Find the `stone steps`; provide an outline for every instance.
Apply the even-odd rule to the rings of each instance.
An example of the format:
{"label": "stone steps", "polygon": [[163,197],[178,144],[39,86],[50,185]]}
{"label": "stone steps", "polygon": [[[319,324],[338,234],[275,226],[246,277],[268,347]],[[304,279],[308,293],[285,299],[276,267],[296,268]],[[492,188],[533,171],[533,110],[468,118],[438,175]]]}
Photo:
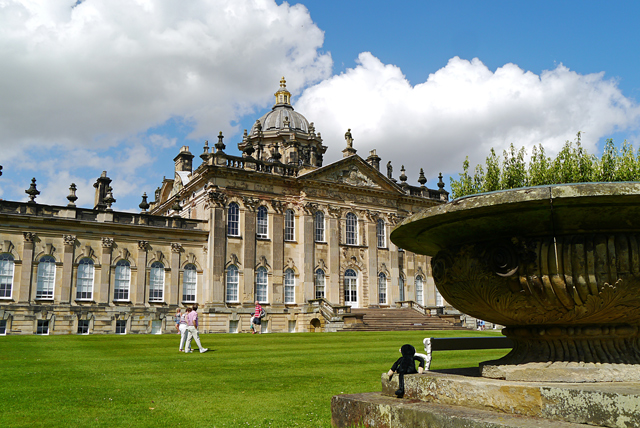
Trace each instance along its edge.
{"label": "stone steps", "polygon": [[381,308],[368,308],[364,309],[352,309],[351,314],[363,314],[363,324],[353,324],[345,327],[343,331],[404,331],[427,330],[465,330],[462,326],[456,325],[449,321],[436,316],[426,316],[421,314],[414,310],[406,308],[391,309]]}

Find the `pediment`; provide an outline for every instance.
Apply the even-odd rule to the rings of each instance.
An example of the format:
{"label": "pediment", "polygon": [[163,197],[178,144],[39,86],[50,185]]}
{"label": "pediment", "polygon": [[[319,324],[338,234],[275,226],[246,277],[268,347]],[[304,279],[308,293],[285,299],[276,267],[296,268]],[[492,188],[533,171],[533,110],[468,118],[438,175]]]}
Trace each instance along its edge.
{"label": "pediment", "polygon": [[386,177],[359,157],[356,155],[341,160],[298,177],[300,180],[309,181],[322,182],[355,187],[397,192],[399,191],[398,187]]}

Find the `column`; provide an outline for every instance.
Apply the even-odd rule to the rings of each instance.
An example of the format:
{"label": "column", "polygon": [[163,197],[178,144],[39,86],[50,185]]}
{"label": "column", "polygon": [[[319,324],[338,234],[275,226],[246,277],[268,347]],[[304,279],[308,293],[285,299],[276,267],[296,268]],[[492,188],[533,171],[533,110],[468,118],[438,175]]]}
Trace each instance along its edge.
{"label": "column", "polygon": [[[368,250],[368,265],[367,267],[369,272],[368,276],[369,288],[369,305],[380,305],[378,291],[378,270],[377,247],[376,218],[367,218],[367,223],[365,224],[365,228],[367,236]],[[363,286],[363,296],[365,295]],[[362,307],[366,307],[364,303]]]}
{"label": "column", "polygon": [[136,280],[135,284],[131,284],[131,302],[135,305],[144,305],[147,300],[145,296],[146,292],[146,267],[147,259],[148,241],[138,241],[138,251],[136,265],[137,265]]}
{"label": "column", "polygon": [[35,294],[36,284],[32,284],[33,262],[35,233],[30,232],[23,232],[24,241],[23,244],[22,262],[21,277],[17,289],[13,292],[18,304],[19,303],[27,303],[31,300],[35,299]]}
{"label": "column", "polygon": [[170,282],[167,288],[167,294],[165,298],[165,302],[170,305],[178,305],[181,300],[181,286],[179,282],[180,272],[180,254],[182,251],[182,245],[179,243],[171,243],[171,248],[170,265],[171,271],[170,278]]}
{"label": "column", "polygon": [[303,248],[303,259],[302,274],[300,280],[300,284],[302,292],[302,303],[306,303],[310,300],[315,298],[314,275],[314,251],[315,247],[314,242],[314,220],[312,212],[305,210],[304,214],[301,217],[302,228],[300,235],[299,233],[300,241],[299,245]]}
{"label": "column", "polygon": [[282,206],[277,200],[273,204],[276,211],[273,215],[272,246],[272,253],[271,258],[273,262],[272,267],[273,272],[272,279],[272,286],[270,289],[269,301],[271,302],[273,307],[280,306],[281,308],[284,304],[283,278],[284,258],[284,219]]}
{"label": "column", "polygon": [[244,287],[240,295],[241,303],[245,303],[251,306],[254,302],[256,297],[255,290],[255,276],[256,254],[256,222],[255,205],[245,204],[243,240],[244,253],[243,258]]}
{"label": "column", "polygon": [[64,235],[63,237],[64,243],[63,258],[63,266],[62,279],[59,293],[54,292],[55,297],[54,300],[58,300],[60,304],[68,304],[75,299],[73,287],[73,279],[74,253],[76,240],[76,236],[72,235]]}
{"label": "column", "polygon": [[327,273],[326,284],[326,299],[336,305],[344,305],[344,294],[340,292],[340,240],[339,217],[331,215],[327,222],[328,227],[326,231],[329,255],[328,265],[329,269]]}
{"label": "column", "polygon": [[225,276],[226,240],[226,212],[223,205],[218,205],[210,209],[210,220],[209,253],[209,262],[211,267],[209,281],[209,290],[205,294],[206,300],[215,306],[224,306]]}
{"label": "column", "polygon": [[96,281],[98,289],[95,292],[95,299],[96,303],[108,303],[112,300],[113,294],[110,286],[112,253],[114,242],[113,238],[103,237],[101,241],[102,245],[101,268],[99,281]]}

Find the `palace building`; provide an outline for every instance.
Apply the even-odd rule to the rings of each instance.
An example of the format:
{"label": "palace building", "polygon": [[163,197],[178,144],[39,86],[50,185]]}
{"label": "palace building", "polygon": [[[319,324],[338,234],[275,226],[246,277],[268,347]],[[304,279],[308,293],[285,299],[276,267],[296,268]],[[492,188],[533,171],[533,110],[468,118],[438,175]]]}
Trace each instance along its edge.
{"label": "palace building", "polygon": [[242,156],[227,155],[222,132],[213,148],[205,142],[196,168],[190,148],[184,145],[176,156],[174,178],[165,178],[149,204],[145,193],[138,214],[113,210],[115,200],[106,171],[96,180],[94,209],[77,207],[74,184],[66,205],[43,205],[35,202],[39,193],[33,179],[29,202],[0,201],[0,334],[150,333],[175,332],[173,318],[176,308],[200,303],[200,332],[249,332],[249,319],[256,299],[267,311],[263,332],[337,331],[356,321],[350,308],[388,308],[411,307],[425,314],[445,305],[431,278],[429,258],[402,250],[389,241],[390,230],[405,217],[448,200],[441,175],[437,190],[427,188],[422,170],[416,187],[407,183],[404,167],[396,181],[389,162],[384,173],[380,169],[381,160],[372,149],[365,160],[357,154],[350,130],[346,131],[343,158],[326,166],[322,160],[327,148],[313,124],[294,109],[283,77],[272,110],[256,121],[238,145]]}

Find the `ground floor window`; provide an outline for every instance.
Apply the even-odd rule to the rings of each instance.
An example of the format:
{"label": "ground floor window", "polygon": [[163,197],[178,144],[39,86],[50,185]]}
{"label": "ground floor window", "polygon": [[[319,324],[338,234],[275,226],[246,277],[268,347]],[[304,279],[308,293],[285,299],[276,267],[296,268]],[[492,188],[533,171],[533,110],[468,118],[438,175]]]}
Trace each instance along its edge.
{"label": "ground floor window", "polygon": [[284,286],[284,297],[285,303],[295,303],[295,275],[292,269],[288,269],[285,271]]}
{"label": "ground floor window", "polygon": [[399,277],[399,297],[400,301],[405,301],[404,277]]}
{"label": "ground floor window", "polygon": [[116,323],[116,328],[115,333],[118,334],[126,334],[126,320],[117,320]]}
{"label": "ground floor window", "polygon": [[79,319],[78,324],[77,334],[88,334],[89,332],[89,320],[80,320]]}
{"label": "ground floor window", "polygon": [[444,306],[443,298],[439,291],[436,288],[436,306]]}
{"label": "ground floor window", "polygon": [[424,303],[423,294],[423,280],[421,276],[417,276],[419,277],[416,277],[416,302],[421,305],[425,304]]}
{"label": "ground floor window", "polygon": [[0,335],[6,335],[7,321],[8,320],[0,320]]}
{"label": "ground floor window", "polygon": [[325,275],[323,270],[319,269],[317,269],[315,275],[315,298],[317,299],[324,298],[325,296]]}
{"label": "ground floor window", "polygon": [[49,321],[47,320],[38,320],[37,323],[37,327],[36,334],[41,335],[45,335],[49,334]]}
{"label": "ground floor window", "polygon": [[153,322],[152,320],[152,325],[151,334],[161,334],[162,332],[162,321],[160,320],[154,320]]}
{"label": "ground floor window", "polygon": [[386,304],[386,282],[387,284],[386,276],[384,273],[380,273],[378,279],[378,300],[379,304]]}

